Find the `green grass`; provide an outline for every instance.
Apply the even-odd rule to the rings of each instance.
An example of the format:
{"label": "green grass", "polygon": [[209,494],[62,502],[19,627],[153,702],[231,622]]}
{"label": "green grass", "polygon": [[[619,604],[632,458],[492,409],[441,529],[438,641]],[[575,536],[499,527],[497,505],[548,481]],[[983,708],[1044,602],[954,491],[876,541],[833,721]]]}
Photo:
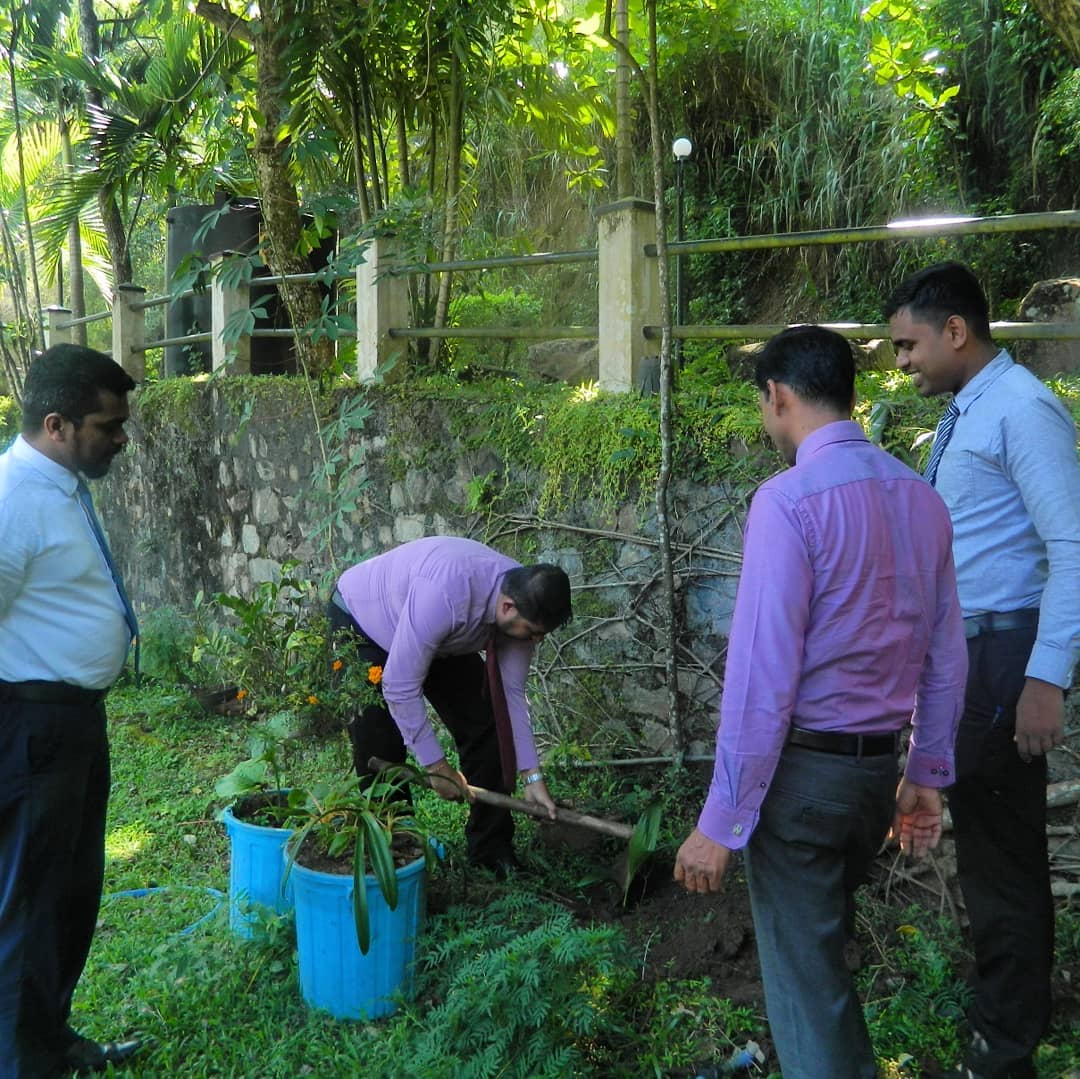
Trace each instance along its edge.
{"label": "green grass", "polygon": [[[644,980],[642,950],[613,923],[586,925],[570,916],[562,899],[576,897],[596,867],[570,852],[546,850],[529,842],[533,821],[520,821],[521,834],[542,868],[537,877],[500,886],[485,875],[464,876],[462,827],[466,809],[421,792],[416,810],[428,828],[445,838],[449,855],[441,892],[452,900],[448,909],[429,918],[419,954],[418,998],[386,1021],[346,1024],[307,1009],[300,996],[290,921],[273,922],[260,942],[240,942],[228,933],[226,906],[215,893],[227,890],[228,851],[213,782],[246,755],[251,720],[209,716],[179,690],[121,685],[109,697],[114,780],[108,831],[106,895],[91,956],[75,998],[75,1025],[89,1035],[108,1040],[139,1030],[155,1043],[124,1076],[246,1077],[347,1076],[430,1079],[522,1075],[625,1077],[686,1075],[693,1062],[726,1060],[734,1046],[760,1036],[761,1018],[751,1009],[734,1007],[709,981]],[[918,1076],[917,1064],[904,1065],[905,1053],[955,1062],[963,943],[948,924],[866,898],[861,923],[877,945],[861,982],[883,1074]],[[602,769],[576,769],[567,761],[548,768],[561,798],[571,798],[580,809],[633,820],[658,790],[666,791],[663,846],[673,849],[688,829],[702,797],[701,777],[679,772],[640,774],[634,779]],[[305,742],[291,765],[297,783],[345,771],[350,758],[344,733]],[[1064,1024],[1054,1029],[1039,1053],[1039,1075],[1061,1077],[1080,1060],[1080,1038]],[[1066,910],[1059,922],[1059,966],[1080,977],[1080,917]],[[145,888],[164,889],[132,898],[118,893]]]}

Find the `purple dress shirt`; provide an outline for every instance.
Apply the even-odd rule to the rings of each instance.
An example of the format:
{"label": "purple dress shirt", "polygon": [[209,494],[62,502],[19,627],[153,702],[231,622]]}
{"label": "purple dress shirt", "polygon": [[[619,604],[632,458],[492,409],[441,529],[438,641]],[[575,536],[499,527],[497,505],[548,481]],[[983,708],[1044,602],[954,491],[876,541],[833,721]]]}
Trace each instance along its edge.
{"label": "purple dress shirt", "polygon": [[944,501],[920,476],[869,442],[856,422],[827,423],[799,445],[795,466],[762,484],[753,500],[745,529],[743,565],[729,640],[713,781],[697,827],[712,840],[733,850],[745,846],[753,831],[790,727],[866,734],[896,731],[911,720],[913,728],[906,773],[914,783],[941,788],[953,782],[953,747],[964,696],[967,654],[951,549],[952,529]]}
{"label": "purple dress shirt", "polygon": [[[407,744],[422,767],[430,765],[446,755],[427,717],[423,687],[431,662],[438,657],[465,655],[483,650],[495,625],[496,604],[504,574],[520,564],[474,540],[456,537],[430,537],[412,541],[351,567],[339,579],[338,590],[354,619],[368,636],[388,653],[381,684],[386,703]],[[518,770],[534,769],[538,762],[524,686],[534,651],[534,643],[500,636],[496,653],[511,721]]]}

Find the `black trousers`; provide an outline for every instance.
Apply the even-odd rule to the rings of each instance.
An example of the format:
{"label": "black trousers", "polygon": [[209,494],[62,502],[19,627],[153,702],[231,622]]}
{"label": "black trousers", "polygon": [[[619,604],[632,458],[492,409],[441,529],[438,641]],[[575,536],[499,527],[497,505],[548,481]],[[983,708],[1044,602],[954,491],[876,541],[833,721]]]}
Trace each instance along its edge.
{"label": "black trousers", "polygon": [[[509,794],[503,781],[494,717],[487,692],[484,662],[477,653],[434,659],[423,687],[424,694],[452,735],[459,755],[461,771],[470,784]],[[367,705],[349,724],[355,768],[358,776],[370,774],[367,762],[372,755],[394,763],[405,762],[407,755],[403,738],[385,705]],[[472,805],[465,830],[469,861],[489,867],[513,856],[514,823],[509,811],[478,803]],[[364,635],[362,628],[342,609],[331,601],[327,610],[332,635],[345,631],[356,636],[359,655],[367,663],[385,665],[387,653]]]}
{"label": "black trousers", "polygon": [[110,772],[104,705],[82,706],[21,701],[0,697],[0,1079],[46,1079],[63,1073],[58,1058],[75,1038],[68,1025],[73,993],[87,959],[99,909],[104,877],[104,839]]}
{"label": "black trousers", "polygon": [[1054,910],[1050,886],[1046,824],[1047,770],[1045,756],[1023,763],[1014,744],[1015,710],[1035,636],[1034,627],[983,634],[969,641],[969,675],[956,749],[957,783],[947,793],[954,824],[959,880],[968,912],[976,962],[972,984],[974,999],[969,1015],[973,1036],[965,1064],[986,1079],[1024,1079],[1035,1076],[1031,1053],[1047,1030],[1051,1009],[1050,976],[1054,944]]}

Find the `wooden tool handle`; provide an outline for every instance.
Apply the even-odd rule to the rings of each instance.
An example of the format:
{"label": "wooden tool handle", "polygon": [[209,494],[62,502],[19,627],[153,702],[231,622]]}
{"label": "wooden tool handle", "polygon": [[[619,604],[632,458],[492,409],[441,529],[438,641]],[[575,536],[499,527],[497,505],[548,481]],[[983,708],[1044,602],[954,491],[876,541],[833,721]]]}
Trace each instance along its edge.
{"label": "wooden tool handle", "polygon": [[[634,827],[624,823],[579,813],[568,808],[557,806],[557,822],[585,828],[617,838],[629,841],[634,833]],[[542,806],[480,787],[468,785],[467,790],[481,803],[525,814],[543,821],[550,821],[546,811]],[[369,767],[376,770],[391,767],[391,763],[376,757],[371,757],[368,763]],[[431,777],[424,772],[415,780],[426,786],[431,787]]]}

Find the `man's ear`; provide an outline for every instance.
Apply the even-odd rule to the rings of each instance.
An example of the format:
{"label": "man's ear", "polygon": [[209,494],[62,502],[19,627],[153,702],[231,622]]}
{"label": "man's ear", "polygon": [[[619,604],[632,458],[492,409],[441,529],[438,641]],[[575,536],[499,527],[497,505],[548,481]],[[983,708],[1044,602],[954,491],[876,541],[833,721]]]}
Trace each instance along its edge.
{"label": "man's ear", "polygon": [[67,421],[63,415],[57,412],[53,412],[46,415],[43,422],[43,427],[46,437],[55,442],[67,442],[66,425]]}
{"label": "man's ear", "polygon": [[790,387],[770,378],[767,382],[768,395],[766,401],[766,405],[774,415],[779,416],[786,414],[790,410],[792,394]]}
{"label": "man's ear", "polygon": [[968,339],[969,333],[966,321],[961,315],[949,315],[944,326],[943,331],[946,338],[955,350],[959,350],[964,347]]}

